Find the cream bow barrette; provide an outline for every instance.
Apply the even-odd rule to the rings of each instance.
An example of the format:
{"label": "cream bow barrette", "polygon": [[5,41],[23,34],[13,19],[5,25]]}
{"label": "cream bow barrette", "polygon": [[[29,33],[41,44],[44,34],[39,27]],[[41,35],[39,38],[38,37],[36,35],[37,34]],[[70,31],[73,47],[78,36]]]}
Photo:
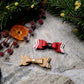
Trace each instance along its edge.
{"label": "cream bow barrette", "polygon": [[21,60],[19,65],[22,66],[23,64],[23,66],[27,65],[31,63],[35,63],[40,65],[42,67],[51,68],[49,63],[51,59],[50,57],[44,57],[36,59],[31,58],[27,56],[20,56]]}

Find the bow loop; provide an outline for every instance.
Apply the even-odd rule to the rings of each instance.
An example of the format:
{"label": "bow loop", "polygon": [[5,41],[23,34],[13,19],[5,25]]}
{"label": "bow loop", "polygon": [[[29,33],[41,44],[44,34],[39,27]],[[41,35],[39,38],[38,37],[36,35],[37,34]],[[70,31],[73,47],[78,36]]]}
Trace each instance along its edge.
{"label": "bow loop", "polygon": [[28,58],[29,60],[29,57],[27,56],[20,56],[21,60],[19,64],[20,66],[24,65],[28,65],[30,63],[26,62]]}
{"label": "bow loop", "polygon": [[57,49],[58,47],[57,43],[55,42],[53,42],[51,46],[53,49]]}
{"label": "bow loop", "polygon": [[43,59],[43,63],[38,65],[41,65],[39,66],[50,68],[50,64],[49,63],[51,59],[50,57],[43,57],[40,59]]}
{"label": "bow loop", "polygon": [[47,42],[43,40],[39,39],[37,40],[36,41],[36,46],[35,44],[34,48],[39,49],[45,49],[43,48],[47,46]]}

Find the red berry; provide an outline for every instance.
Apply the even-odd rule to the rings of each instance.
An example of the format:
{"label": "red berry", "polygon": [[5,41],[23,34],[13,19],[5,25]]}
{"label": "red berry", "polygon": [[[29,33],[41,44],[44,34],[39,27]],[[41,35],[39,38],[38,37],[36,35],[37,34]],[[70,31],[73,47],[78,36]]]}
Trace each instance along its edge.
{"label": "red berry", "polygon": [[43,9],[39,9],[39,11],[43,12],[45,10]]}
{"label": "red berry", "polygon": [[0,52],[0,57],[3,57],[4,55],[4,53],[2,52]]}
{"label": "red berry", "polygon": [[42,15],[45,16],[47,14],[44,12],[42,12]]}
{"label": "red berry", "polygon": [[2,37],[6,37],[10,35],[9,34],[6,30],[6,32],[2,32],[1,35]]}
{"label": "red berry", "polygon": [[2,37],[5,37],[5,33],[3,31],[1,34]]}
{"label": "red berry", "polygon": [[4,33],[6,37],[9,36],[9,32],[5,31],[7,32],[4,32]]}
{"label": "red berry", "polygon": [[18,45],[17,42],[13,42],[13,45],[16,46]]}
{"label": "red berry", "polygon": [[19,46],[17,42],[13,42],[13,44],[17,49]]}
{"label": "red berry", "polygon": [[27,40],[27,36],[25,36],[24,35],[23,40]]}
{"label": "red berry", "polygon": [[43,2],[40,4],[44,5],[46,3]]}
{"label": "red berry", "polygon": [[39,23],[42,24],[43,24],[43,20],[41,19],[39,19]]}
{"label": "red berry", "polygon": [[42,23],[43,22],[41,18],[39,21],[39,23]]}
{"label": "red berry", "polygon": [[9,43],[5,42],[3,42],[3,45],[7,47],[9,47]]}
{"label": "red berry", "polygon": [[29,29],[29,33],[32,33],[34,31],[31,29]]}
{"label": "red berry", "polygon": [[34,25],[34,21],[31,21],[31,25]]}
{"label": "red berry", "polygon": [[7,48],[7,51],[11,56],[13,52],[13,50],[9,48],[8,50]]}

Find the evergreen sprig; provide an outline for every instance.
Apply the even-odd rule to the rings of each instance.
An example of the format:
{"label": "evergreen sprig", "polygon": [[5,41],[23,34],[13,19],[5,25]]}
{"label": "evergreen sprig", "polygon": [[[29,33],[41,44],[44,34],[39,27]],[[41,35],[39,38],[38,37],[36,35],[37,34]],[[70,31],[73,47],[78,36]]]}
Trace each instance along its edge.
{"label": "evergreen sprig", "polygon": [[46,7],[47,11],[48,11],[56,16],[61,16],[65,22],[66,21],[73,23],[72,24],[76,25],[76,29],[74,29],[74,30],[76,34],[80,39],[84,39],[84,0],[48,0]]}
{"label": "evergreen sprig", "polygon": [[37,13],[35,12],[39,9],[39,5],[37,5],[43,1],[44,0],[0,0],[0,31],[4,29],[5,27],[7,29],[16,23],[17,21],[18,20],[24,18],[22,19],[28,18],[26,19],[30,18],[30,19],[34,17],[33,15],[35,15],[32,13]]}

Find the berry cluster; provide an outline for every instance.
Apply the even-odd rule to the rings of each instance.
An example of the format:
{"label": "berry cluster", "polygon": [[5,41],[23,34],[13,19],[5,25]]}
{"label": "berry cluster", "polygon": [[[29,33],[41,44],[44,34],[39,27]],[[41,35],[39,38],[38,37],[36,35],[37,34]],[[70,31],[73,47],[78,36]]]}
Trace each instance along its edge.
{"label": "berry cluster", "polygon": [[43,19],[47,18],[46,17],[46,13],[45,15],[44,9],[40,9],[39,12],[40,12],[39,19],[37,20],[32,20],[30,23],[31,26],[30,27],[26,26],[24,27],[28,28],[28,33],[29,31],[30,35],[32,35],[34,30],[37,28],[37,24],[42,25],[43,23]]}
{"label": "berry cluster", "polygon": [[[0,42],[0,57],[3,57],[5,54],[6,51],[9,55],[12,55],[13,53],[13,47],[18,48],[19,46],[17,42],[15,41],[14,41],[10,42],[12,41],[8,42],[8,41],[10,37],[9,32],[7,31],[3,32],[2,31],[0,35],[1,35],[2,42]],[[6,50],[4,51],[1,50],[5,47],[6,47]],[[4,39],[5,40],[2,39],[3,37]],[[11,45],[11,43],[12,43],[12,44]]]}
{"label": "berry cluster", "polygon": [[9,36],[9,32],[7,31],[3,32],[1,34],[2,37],[8,37]]}
{"label": "berry cluster", "polygon": [[33,31],[37,28],[37,26],[36,24],[40,25],[38,24],[42,25],[43,23],[43,19],[46,19],[46,12],[45,14],[44,6],[45,2],[43,0],[40,4],[39,2],[38,4],[40,8],[38,9],[38,13],[36,18],[33,19],[30,23],[31,26],[29,27],[25,26],[30,29],[28,31],[32,36]]}

